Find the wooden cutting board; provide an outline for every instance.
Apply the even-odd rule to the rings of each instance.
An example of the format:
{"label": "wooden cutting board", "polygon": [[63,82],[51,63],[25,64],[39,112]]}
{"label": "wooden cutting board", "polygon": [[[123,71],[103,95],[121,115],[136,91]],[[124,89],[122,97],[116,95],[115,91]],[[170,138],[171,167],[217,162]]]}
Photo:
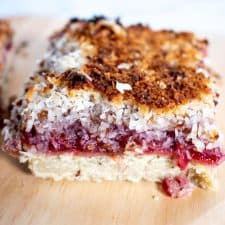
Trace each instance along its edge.
{"label": "wooden cutting board", "polygon": [[[183,199],[171,199],[162,194],[158,189],[155,184],[144,182],[140,183],[114,182],[93,183],[89,182],[55,182],[48,180],[42,180],[34,177],[22,166],[15,160],[9,157],[4,153],[0,153],[0,225],[68,225],[72,224],[81,225],[143,225],[147,224],[160,225],[184,225],[188,224],[195,225],[218,225],[225,224],[225,166],[222,166],[219,171],[219,177],[220,189],[216,192],[208,192],[197,189],[191,197]],[[22,18],[11,18],[15,33],[15,43],[12,55],[10,57],[8,71],[8,84],[5,88],[5,99],[12,95],[21,93],[23,85],[27,78],[34,72],[37,59],[41,58],[46,47],[47,38],[56,28],[61,26],[65,22],[60,20],[46,18],[28,17]],[[225,73],[225,64],[224,60],[225,44],[225,36],[209,35],[211,45],[210,54],[212,59],[212,63],[219,73]],[[217,116],[218,125],[225,135],[225,86],[221,80],[220,85],[223,90]]]}

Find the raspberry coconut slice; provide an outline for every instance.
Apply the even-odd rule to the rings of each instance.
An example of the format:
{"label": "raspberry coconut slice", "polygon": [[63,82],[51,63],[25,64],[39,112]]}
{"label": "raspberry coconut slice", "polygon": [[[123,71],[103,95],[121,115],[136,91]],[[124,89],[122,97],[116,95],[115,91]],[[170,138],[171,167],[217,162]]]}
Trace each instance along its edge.
{"label": "raspberry coconut slice", "polygon": [[[163,181],[164,192],[173,197],[187,196],[192,191],[192,186],[186,178],[179,174],[188,174],[190,168],[198,169],[199,163],[204,170],[199,176],[207,179],[211,177],[211,166],[217,165],[223,161],[224,155],[220,147],[219,132],[214,124],[214,110],[218,95],[212,87],[214,77],[213,73],[204,62],[205,53],[207,49],[207,40],[197,38],[193,33],[168,31],[154,31],[149,26],[137,25],[125,26],[117,22],[113,23],[101,17],[97,17],[91,20],[73,19],[61,30],[52,36],[47,54],[40,63],[40,69],[30,80],[25,89],[24,95],[14,103],[10,117],[4,129],[4,150],[13,155],[17,155],[21,162],[28,162],[28,166],[36,176],[58,180],[64,179],[75,180],[98,180]],[[208,145],[216,148],[208,149]]]}

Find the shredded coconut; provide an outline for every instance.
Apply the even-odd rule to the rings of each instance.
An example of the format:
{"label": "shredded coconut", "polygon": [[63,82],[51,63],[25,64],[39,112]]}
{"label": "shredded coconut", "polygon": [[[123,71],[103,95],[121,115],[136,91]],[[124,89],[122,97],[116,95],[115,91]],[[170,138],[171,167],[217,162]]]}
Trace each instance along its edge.
{"label": "shredded coconut", "polygon": [[132,88],[130,84],[126,83],[121,83],[117,81],[116,82],[116,89],[121,93],[123,93],[128,90],[132,90]]}
{"label": "shredded coconut", "polygon": [[196,73],[202,73],[207,79],[210,75],[209,72],[206,70],[202,68],[198,68],[196,71]]}
{"label": "shredded coconut", "polygon": [[71,42],[69,41],[64,37],[60,39],[57,39],[57,41],[52,41],[52,45],[49,49],[49,50],[45,56],[43,62],[45,63],[42,65],[42,69],[53,70],[59,73],[66,71],[64,70],[70,69],[79,70],[82,65],[85,64],[86,60],[81,49],[78,44],[75,41]]}
{"label": "shredded coconut", "polygon": [[126,70],[130,69],[131,65],[131,64],[126,63],[122,63],[118,65],[117,68],[120,69],[128,69]]}

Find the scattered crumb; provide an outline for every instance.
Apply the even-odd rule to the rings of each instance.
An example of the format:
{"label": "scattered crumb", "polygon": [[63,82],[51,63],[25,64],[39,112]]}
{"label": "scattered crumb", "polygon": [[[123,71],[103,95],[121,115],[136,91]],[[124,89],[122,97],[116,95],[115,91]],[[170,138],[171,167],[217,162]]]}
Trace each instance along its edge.
{"label": "scattered crumb", "polygon": [[156,201],[160,200],[159,199],[159,196],[157,195],[152,195],[152,199]]}
{"label": "scattered crumb", "polygon": [[204,189],[209,190],[217,189],[216,188],[217,185],[216,182],[213,178],[213,176],[209,176],[206,171],[205,171],[199,167],[198,169],[194,169],[194,168],[189,169],[188,174],[189,179],[197,186]]}
{"label": "scattered crumb", "polygon": [[75,177],[76,177],[80,176],[81,172],[82,171],[78,170],[75,175]]}

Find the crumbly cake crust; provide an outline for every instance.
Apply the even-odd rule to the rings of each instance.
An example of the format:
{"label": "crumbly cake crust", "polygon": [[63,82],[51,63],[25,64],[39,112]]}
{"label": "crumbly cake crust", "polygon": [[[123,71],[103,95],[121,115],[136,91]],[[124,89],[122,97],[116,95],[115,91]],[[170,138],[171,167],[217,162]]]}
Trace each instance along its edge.
{"label": "crumbly cake crust", "polygon": [[35,176],[59,181],[60,180],[87,181],[116,181],[114,180],[137,182],[142,181],[149,181],[160,182],[167,177],[173,177],[182,174],[188,177],[190,181],[200,188],[214,190],[217,188],[217,184],[215,180],[215,171],[214,171],[208,167],[197,165],[193,165],[185,171],[181,171],[180,168],[175,165],[171,159],[163,156],[147,155],[143,156],[132,153],[127,153],[116,158],[112,158],[108,156],[98,156],[86,157],[67,154],[59,155],[46,155],[29,152],[22,152],[19,159],[23,163],[28,163],[28,167]]}
{"label": "crumbly cake crust", "polygon": [[[145,105],[153,109],[173,108],[180,104],[184,104],[193,99],[199,99],[203,96],[212,92],[209,86],[210,78],[205,76],[203,72],[196,71],[197,68],[204,67],[203,63],[203,59],[207,46],[207,40],[203,40],[197,39],[193,33],[183,32],[175,32],[170,30],[154,31],[149,27],[139,24],[126,27],[119,23],[112,24],[100,17],[92,20],[84,20],[74,19],[61,31],[55,34],[53,38],[57,38],[63,35],[67,37],[68,41],[76,41],[81,47],[87,61],[75,72],[65,73],[60,80],[61,84],[70,89],[75,89],[81,84],[87,83],[110,100],[121,95],[123,99],[129,99],[135,101],[135,103]],[[117,82],[129,85],[130,89],[121,94],[116,87]],[[89,80],[84,78],[88,76]]]}

